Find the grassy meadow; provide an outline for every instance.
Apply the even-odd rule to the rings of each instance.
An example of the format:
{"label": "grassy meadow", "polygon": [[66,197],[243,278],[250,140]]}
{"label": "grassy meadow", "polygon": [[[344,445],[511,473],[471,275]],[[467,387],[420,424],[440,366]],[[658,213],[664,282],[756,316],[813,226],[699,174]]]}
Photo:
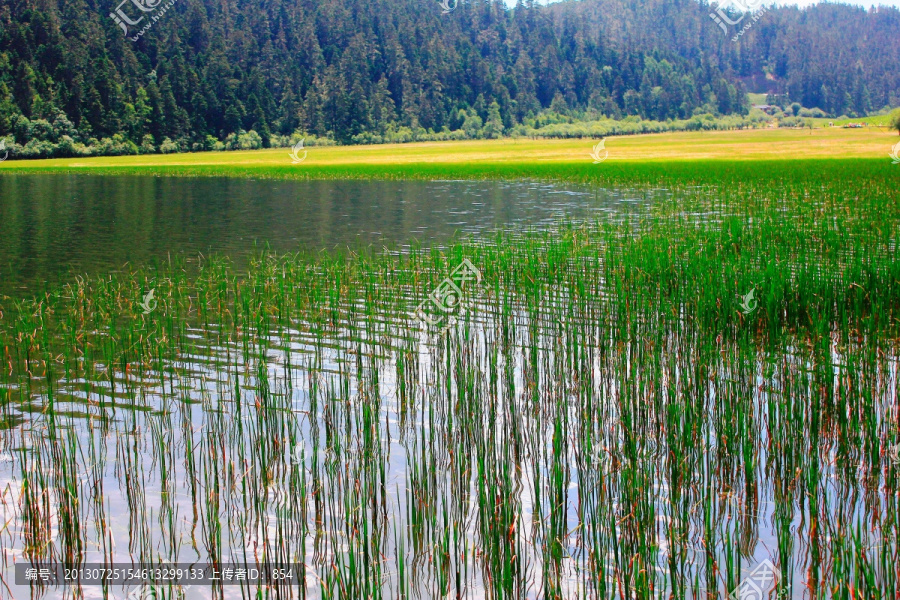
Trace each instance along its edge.
{"label": "grassy meadow", "polygon": [[53,172],[196,175],[308,178],[313,177],[434,177],[444,172],[448,177],[521,176],[556,177],[603,177],[604,169],[626,177],[653,166],[676,173],[693,163],[720,165],[731,162],[884,159],[900,138],[885,129],[860,130],[828,128],[811,130],[777,129],[675,133],[610,137],[605,143],[609,158],[599,165],[594,165],[589,153],[599,140],[580,139],[566,140],[513,139],[351,146],[309,147],[306,160],[292,165],[288,148],[262,150],[22,161],[0,162],[0,172],[40,173]]}
{"label": "grassy meadow", "polygon": [[[0,593],[13,587],[10,566],[15,563],[246,563],[268,568],[294,566],[292,580],[204,586],[156,582],[156,598],[709,599],[759,587],[770,598],[888,599],[900,596],[900,373],[899,168],[886,155],[898,138],[882,131],[814,130],[671,134],[608,139],[609,160],[592,165],[589,141],[512,140],[391,146],[310,148],[306,162],[292,166],[285,150],[2,163],[0,177],[10,173],[112,173],[278,177],[535,177],[667,190],[666,200],[625,209],[604,220],[498,233],[445,246],[303,254],[259,253],[247,269],[237,270],[225,256],[183,257],[81,279],[29,301],[0,299],[0,441],[3,515]],[[767,560],[779,571],[766,581],[750,579]],[[471,265],[470,280],[445,284],[461,265]],[[64,597],[88,597],[82,585],[64,588]]]}

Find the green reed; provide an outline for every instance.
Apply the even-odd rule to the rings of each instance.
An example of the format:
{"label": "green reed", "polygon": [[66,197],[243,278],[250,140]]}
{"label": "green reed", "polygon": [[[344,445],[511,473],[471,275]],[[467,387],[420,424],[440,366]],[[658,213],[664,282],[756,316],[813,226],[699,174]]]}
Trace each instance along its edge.
{"label": "green reed", "polygon": [[[260,250],[241,273],[223,257],[180,258],[74,282],[34,299],[3,302],[0,325],[2,445],[13,450],[16,512],[0,536],[26,560],[68,562],[244,562],[267,567],[295,565],[295,579],[260,587],[215,585],[214,597],[431,598],[713,598],[729,594],[764,557],[778,566],[777,593],[786,598],[887,598],[897,594],[897,465],[891,451],[900,439],[897,385],[900,265],[896,259],[900,213],[893,187],[884,177],[857,183],[825,171],[776,182],[741,177],[732,185],[674,188],[671,199],[600,222],[461,241],[444,248],[278,255]],[[414,308],[465,258],[484,275],[464,314],[446,330],[421,326]],[[141,305],[151,289],[159,305],[149,312]]]}

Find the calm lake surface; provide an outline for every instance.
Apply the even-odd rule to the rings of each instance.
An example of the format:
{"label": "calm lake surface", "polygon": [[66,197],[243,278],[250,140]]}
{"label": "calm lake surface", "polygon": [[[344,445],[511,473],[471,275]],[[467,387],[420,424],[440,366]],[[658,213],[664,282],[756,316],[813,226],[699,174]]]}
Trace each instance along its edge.
{"label": "calm lake surface", "polygon": [[372,246],[402,247],[416,240],[424,245],[447,241],[455,235],[482,234],[498,228],[538,227],[565,219],[595,218],[643,198],[625,191],[533,182],[467,181],[263,181],[222,178],[180,178],[61,175],[5,175],[0,178],[0,293],[21,296],[36,292],[46,283],[68,282],[75,274],[106,272],[120,268],[124,263],[143,264],[175,254],[220,253],[237,262],[265,245],[278,252]]}

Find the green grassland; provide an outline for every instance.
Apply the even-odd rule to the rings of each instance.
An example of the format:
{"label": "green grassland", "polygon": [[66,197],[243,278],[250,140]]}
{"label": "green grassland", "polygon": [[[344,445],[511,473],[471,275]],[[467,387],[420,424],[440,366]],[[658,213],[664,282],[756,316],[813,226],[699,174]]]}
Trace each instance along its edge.
{"label": "green grassland", "polygon": [[888,113],[883,115],[874,115],[856,118],[834,119],[814,119],[817,124],[823,124],[831,123],[835,126],[842,126],[849,123],[861,123],[869,126],[887,128],[889,124],[890,116]]}
{"label": "green grassland", "polygon": [[748,97],[751,104],[765,104],[766,102],[767,94],[763,93],[748,93]]}
{"label": "green grassland", "polygon": [[708,168],[711,175],[727,169],[758,170],[763,176],[779,169],[772,163],[783,163],[786,169],[803,171],[806,166],[831,161],[884,163],[890,167],[889,153],[897,138],[889,132],[875,129],[855,130],[831,128],[808,130],[782,130],[776,129],[708,132],[671,133],[608,138],[604,144],[609,156],[601,164],[594,164],[590,154],[596,140],[549,140],[513,139],[308,148],[305,161],[293,165],[287,149],[22,161],[0,162],[0,173],[69,173],[255,177],[260,178],[403,178],[408,179],[518,177],[582,180],[656,180],[661,177],[685,177],[692,179]]}

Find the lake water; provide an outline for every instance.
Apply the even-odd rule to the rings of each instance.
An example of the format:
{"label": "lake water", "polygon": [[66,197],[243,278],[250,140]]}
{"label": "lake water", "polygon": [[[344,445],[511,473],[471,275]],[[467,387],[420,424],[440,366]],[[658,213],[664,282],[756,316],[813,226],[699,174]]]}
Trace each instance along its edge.
{"label": "lake water", "polygon": [[[563,274],[553,285],[522,286],[500,279],[471,296],[470,311],[448,328],[422,326],[410,309],[431,290],[426,263],[410,285],[375,264],[351,273],[284,262],[258,263],[247,278],[213,268],[199,276],[161,269],[151,281],[89,277],[51,300],[26,305],[0,297],[0,578],[17,598],[133,600],[281,598],[485,599],[722,597],[737,588],[767,598],[776,578],[793,584],[783,598],[812,598],[806,583],[830,586],[841,568],[864,572],[876,589],[892,579],[897,551],[895,520],[897,494],[878,487],[887,458],[872,450],[871,430],[895,409],[899,360],[894,348],[827,347],[825,368],[819,350],[787,335],[762,346],[714,337],[687,318],[661,328],[651,306],[644,314],[605,289],[599,247],[577,262],[551,256]],[[495,229],[543,228],[561,220],[610,219],[665,195],[526,182],[306,182],[66,176],[0,177],[0,291],[22,298],[81,274],[101,275],[179,254],[219,253],[241,264],[263,246],[280,252],[368,246],[441,245],[457,235],[485,236]],[[822,445],[807,412],[832,386],[844,396],[859,385],[866,440],[845,434]],[[161,582],[158,589],[96,585],[98,568],[125,569],[134,563],[175,564],[183,571],[179,583]],[[261,587],[233,579],[224,587],[185,579],[210,563],[231,569],[272,565],[293,570],[290,580]],[[93,585],[28,586],[24,567],[74,561],[93,570]]]}
{"label": "lake water", "polygon": [[73,275],[117,270],[124,263],[143,264],[175,254],[220,253],[238,261],[265,245],[278,252],[373,246],[401,247],[416,240],[424,245],[444,242],[456,235],[482,234],[497,228],[538,227],[564,219],[578,220],[597,217],[643,199],[644,195],[627,191],[530,182],[472,181],[283,181],[218,178],[181,178],[62,175],[0,175],[0,292],[20,296],[38,291],[44,284],[70,280]]}

